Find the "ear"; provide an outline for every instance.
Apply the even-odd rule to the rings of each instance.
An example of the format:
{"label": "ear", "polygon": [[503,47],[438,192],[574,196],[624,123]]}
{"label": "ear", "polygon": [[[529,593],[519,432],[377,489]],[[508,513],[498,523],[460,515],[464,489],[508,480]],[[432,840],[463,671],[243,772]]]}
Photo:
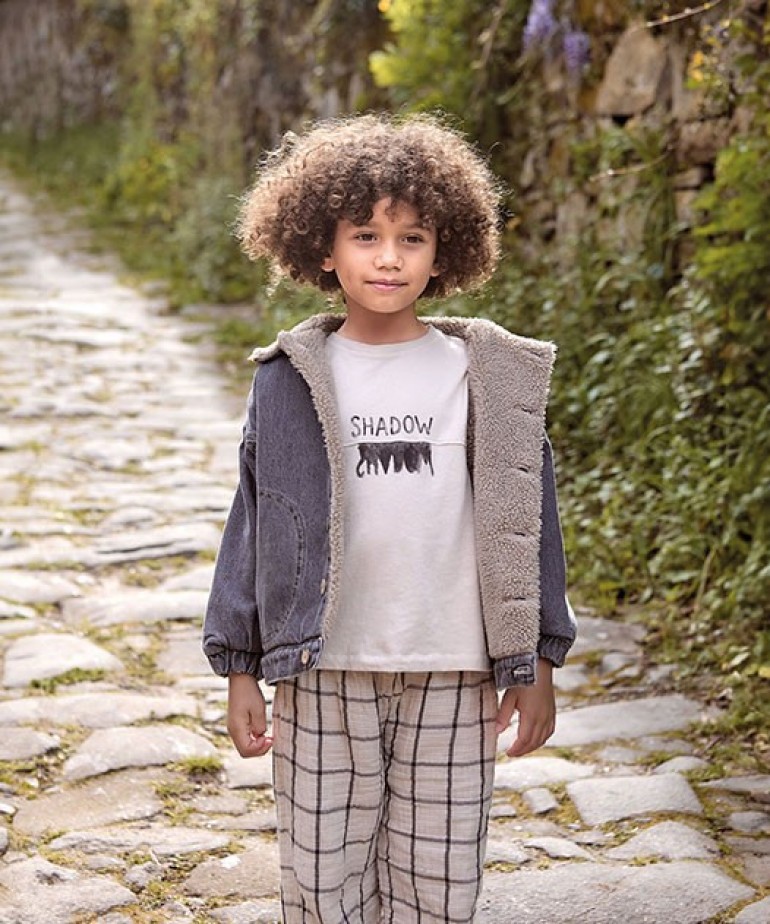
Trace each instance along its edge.
{"label": "ear", "polygon": [[440,275],[441,274],[441,270],[435,262],[430,272],[430,276],[432,277],[436,277]]}
{"label": "ear", "polygon": [[330,255],[323,259],[321,266],[322,271],[327,272],[331,272],[335,270],[333,258]]}

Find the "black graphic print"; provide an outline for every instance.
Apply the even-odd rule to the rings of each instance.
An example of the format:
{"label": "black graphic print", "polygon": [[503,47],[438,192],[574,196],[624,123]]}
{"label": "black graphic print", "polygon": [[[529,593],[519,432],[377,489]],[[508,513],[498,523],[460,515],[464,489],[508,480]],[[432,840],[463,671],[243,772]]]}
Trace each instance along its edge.
{"label": "black graphic print", "polygon": [[431,475],[434,475],[431,444],[424,442],[399,442],[384,443],[358,443],[360,457],[356,467],[357,476],[388,474],[389,472],[398,473],[405,469],[409,473],[419,473],[424,463],[429,468]]}

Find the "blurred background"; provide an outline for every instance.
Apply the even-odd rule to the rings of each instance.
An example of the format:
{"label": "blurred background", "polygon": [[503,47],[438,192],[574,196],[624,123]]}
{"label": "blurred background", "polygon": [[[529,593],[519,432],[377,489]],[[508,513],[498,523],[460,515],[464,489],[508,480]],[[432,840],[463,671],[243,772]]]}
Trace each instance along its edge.
{"label": "blurred background", "polygon": [[763,0],[641,2],[637,0],[129,0],[0,0],[0,162],[33,190],[43,190],[92,229],[92,247],[118,253],[135,280],[163,291],[169,310],[212,317],[226,375],[235,375],[250,347],[325,304],[315,294],[275,280],[240,255],[229,233],[237,205],[261,154],[312,119],[374,109],[441,111],[475,140],[509,188],[504,261],[495,279],[481,294],[426,307],[429,311],[484,315],[519,333],[556,340],[559,351],[549,426],[558,460],[565,537],[575,598],[607,613],[645,621],[651,658],[678,663],[673,683],[726,706],[723,733],[754,752],[768,752],[770,646],[770,20]]}

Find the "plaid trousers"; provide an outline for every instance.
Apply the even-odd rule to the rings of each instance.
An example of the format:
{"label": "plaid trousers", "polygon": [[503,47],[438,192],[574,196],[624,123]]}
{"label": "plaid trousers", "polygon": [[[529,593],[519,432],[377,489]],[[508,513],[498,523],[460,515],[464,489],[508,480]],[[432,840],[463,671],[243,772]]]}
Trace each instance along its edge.
{"label": "plaid trousers", "polygon": [[281,869],[282,906],[285,924],[405,924],[409,922],[458,924],[472,922],[480,889],[494,774],[497,698],[492,675],[484,672],[401,673],[315,670],[277,685],[273,707],[274,776]]}

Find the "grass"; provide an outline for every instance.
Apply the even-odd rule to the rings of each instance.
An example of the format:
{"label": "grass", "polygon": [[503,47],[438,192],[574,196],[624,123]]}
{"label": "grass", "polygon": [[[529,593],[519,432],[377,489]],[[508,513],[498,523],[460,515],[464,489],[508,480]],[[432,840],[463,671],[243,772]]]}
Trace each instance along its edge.
{"label": "grass", "polygon": [[201,756],[197,757],[193,756],[182,760],[178,762],[174,765],[174,769],[184,773],[189,777],[193,779],[202,780],[217,776],[223,768],[223,763],[220,757],[212,756]]}
{"label": "grass", "polygon": [[517,864],[503,861],[493,861],[484,864],[484,870],[487,872],[500,872],[507,873],[514,872],[521,868],[521,864]]}
{"label": "grass", "polygon": [[709,761],[711,772],[709,778],[756,773],[768,773],[770,749],[770,708],[765,704],[762,709],[767,719],[757,720],[751,711],[740,709],[725,710],[721,715],[701,723],[694,723],[684,735],[695,747],[695,754]]}
{"label": "grass", "polygon": [[60,686],[71,686],[81,683],[102,681],[107,678],[107,672],[104,670],[73,668],[54,677],[35,679],[29,685],[34,689],[39,690],[47,694],[55,694]]}

